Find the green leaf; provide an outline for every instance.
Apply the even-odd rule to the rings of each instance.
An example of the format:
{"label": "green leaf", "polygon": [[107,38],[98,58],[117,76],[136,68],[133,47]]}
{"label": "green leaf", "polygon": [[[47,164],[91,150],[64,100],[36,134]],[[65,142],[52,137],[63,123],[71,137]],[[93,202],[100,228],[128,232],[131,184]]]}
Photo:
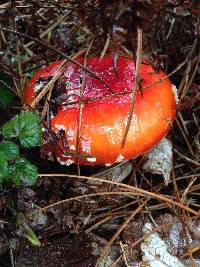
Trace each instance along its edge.
{"label": "green leaf", "polygon": [[1,81],[0,83],[0,103],[5,104],[3,105],[8,105],[13,101],[14,95],[12,91],[4,84]]}
{"label": "green leaf", "polygon": [[40,144],[41,142],[42,128],[40,122],[40,120],[38,114],[31,112],[27,111],[29,112],[23,112],[19,115],[18,115],[8,122],[3,126],[2,133],[4,137],[9,139],[10,138],[18,137],[22,146],[26,148],[28,148],[36,146]]}
{"label": "green leaf", "polygon": [[2,129],[2,133],[3,137],[7,138],[8,139],[16,137],[18,137],[18,136],[20,132],[18,121],[18,117],[19,117],[18,115],[6,123],[4,125]]}
{"label": "green leaf", "polygon": [[11,76],[7,73],[3,71],[0,71],[0,103],[5,105],[9,105],[12,102],[14,97],[14,93],[9,89],[9,85],[11,88],[12,84],[12,80]]}
{"label": "green leaf", "polygon": [[16,160],[14,164],[15,165],[10,166],[9,171],[9,175],[11,179],[16,186],[18,186],[22,183],[25,185],[33,185],[36,183],[38,175],[38,170],[36,166],[30,163],[27,159],[23,158],[19,158],[21,159]]}
{"label": "green leaf", "polygon": [[27,238],[32,245],[37,246],[41,246],[41,242],[40,241],[28,224],[26,222],[25,216],[22,214],[18,214],[18,218],[17,222],[19,226],[19,228],[18,235],[19,233],[23,236]]}
{"label": "green leaf", "polygon": [[4,177],[8,176],[8,164],[5,156],[4,153],[0,152],[0,183],[2,183]]}
{"label": "green leaf", "polygon": [[13,160],[18,158],[19,156],[19,150],[18,146],[14,143],[9,141],[2,141],[4,142],[0,142],[0,153],[1,151],[4,155],[6,160]]}
{"label": "green leaf", "polygon": [[39,246],[37,247],[41,246],[41,242],[40,241],[33,231],[30,229],[29,230],[26,234],[25,237],[26,235],[26,237],[32,245],[37,246]]}
{"label": "green leaf", "polygon": [[40,123],[40,119],[37,113],[31,112],[24,112],[20,114],[19,118],[21,130],[19,136],[20,141],[22,146],[27,148],[39,145],[41,142],[42,132],[42,128]]}

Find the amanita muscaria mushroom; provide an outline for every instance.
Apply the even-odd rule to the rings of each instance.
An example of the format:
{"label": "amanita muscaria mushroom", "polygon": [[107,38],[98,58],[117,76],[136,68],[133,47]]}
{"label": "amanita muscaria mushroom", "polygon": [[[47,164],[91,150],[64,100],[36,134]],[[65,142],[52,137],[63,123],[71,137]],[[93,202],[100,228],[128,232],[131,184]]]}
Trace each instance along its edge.
{"label": "amanita muscaria mushroom", "polygon": [[[173,86],[168,78],[145,89],[146,86],[156,82],[166,75],[162,72],[155,72],[150,64],[143,63],[140,67],[140,77],[142,86],[144,89],[142,97],[140,92],[137,92],[131,124],[129,130],[124,147],[122,147],[122,140],[125,133],[130,107],[133,87],[135,80],[135,64],[133,60],[128,58],[119,57],[117,61],[116,71],[113,66],[113,61],[111,56],[107,56],[102,59],[95,57],[87,58],[87,68],[92,72],[96,74],[100,79],[98,79],[85,71],[75,64],[69,63],[61,77],[62,85],[62,98],[65,105],[59,104],[56,115],[51,120],[51,124],[52,130],[56,133],[60,130],[64,130],[65,135],[68,147],[64,146],[60,139],[59,143],[65,152],[75,153],[77,150],[77,133],[79,113],[79,103],[68,105],[66,103],[80,101],[80,90],[82,87],[82,98],[83,102],[80,135],[80,154],[88,155],[90,157],[80,157],[80,164],[89,165],[105,164],[107,165],[116,163],[136,157],[148,151],[158,143],[168,132],[175,117],[176,109],[176,104],[174,90]],[[31,80],[25,90],[24,94],[25,102],[31,104],[44,84],[48,83],[51,77],[55,75],[62,61],[58,61],[39,71],[35,75]],[[77,157],[64,155],[58,147],[54,152],[59,163],[68,165],[72,163],[77,163]],[[80,57],[77,61],[83,65],[84,59]],[[113,92],[119,95],[113,96]]]}

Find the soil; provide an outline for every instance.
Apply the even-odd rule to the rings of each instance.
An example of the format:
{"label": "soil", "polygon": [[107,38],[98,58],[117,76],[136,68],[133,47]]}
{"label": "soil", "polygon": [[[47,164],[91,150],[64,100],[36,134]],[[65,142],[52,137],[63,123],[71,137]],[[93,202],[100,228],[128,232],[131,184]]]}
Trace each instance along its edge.
{"label": "soil", "polygon": [[[135,61],[139,56],[154,66],[155,71],[163,70],[178,89],[179,102],[177,106],[177,118],[167,137],[173,146],[172,171],[167,185],[162,174],[143,170],[144,157],[142,156],[127,162],[111,166],[64,166],[41,157],[41,148],[21,149],[21,154],[38,167],[39,173],[37,184],[31,187],[23,185],[17,188],[9,183],[2,183],[0,190],[0,266],[32,267],[55,266],[77,267],[110,266],[144,266],[145,260],[141,245],[146,238],[144,230],[145,223],[150,223],[161,238],[168,246],[168,251],[186,266],[200,266],[199,244],[200,240],[199,214],[200,142],[200,40],[199,1],[142,1],[138,0],[96,1],[61,0],[57,1],[1,1],[0,6],[0,82],[7,86],[15,95],[11,105],[0,105],[0,127],[14,116],[27,109],[23,101],[23,91],[28,81],[38,69],[56,60],[74,56],[90,46],[89,55],[100,56],[104,52],[113,56],[113,63],[118,56],[132,57]],[[137,54],[138,28],[142,30],[142,54]],[[41,114],[45,102],[45,97],[34,109]],[[137,189],[146,190],[144,195]]]}

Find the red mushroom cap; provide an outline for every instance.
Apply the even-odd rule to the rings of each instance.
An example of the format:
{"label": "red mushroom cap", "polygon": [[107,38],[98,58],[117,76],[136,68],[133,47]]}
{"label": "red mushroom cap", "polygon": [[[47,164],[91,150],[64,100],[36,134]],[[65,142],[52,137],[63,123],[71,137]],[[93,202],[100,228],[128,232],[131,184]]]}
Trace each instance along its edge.
{"label": "red mushroom cap", "polygon": [[[176,111],[176,103],[172,85],[169,80],[165,80],[145,89],[142,97],[139,91],[137,94],[130,127],[124,147],[122,149],[122,141],[125,131],[130,108],[130,104],[132,97],[132,92],[135,79],[135,62],[131,59],[120,57],[117,61],[117,67],[115,72],[113,65],[113,61],[111,56],[107,56],[102,59],[96,58],[87,58],[87,68],[98,76],[100,80],[87,73],[75,64],[70,63],[61,78],[65,83],[64,95],[67,102],[73,102],[80,99],[80,89],[82,86],[83,92],[83,101],[82,116],[80,134],[80,153],[89,156],[88,158],[80,157],[80,164],[86,165],[111,164],[130,159],[140,155],[148,151],[162,139],[168,132],[175,117]],[[55,117],[51,119],[52,130],[56,133],[61,129],[65,131],[68,149],[64,148],[60,139],[59,143],[66,152],[75,153],[77,150],[77,133],[79,113],[79,104],[60,106]],[[55,74],[61,62],[56,62],[41,70],[32,78],[24,93],[25,101],[30,104],[34,100],[37,90],[41,87],[40,82]],[[143,88],[148,85],[156,82],[166,75],[162,72],[156,73],[150,65],[146,64],[141,64],[140,69],[140,76]],[[58,160],[62,164],[77,163],[77,157],[70,157],[62,154],[61,150],[57,146],[55,153]],[[84,59],[80,57],[78,60],[83,65]],[[110,96],[113,92],[120,95]]]}

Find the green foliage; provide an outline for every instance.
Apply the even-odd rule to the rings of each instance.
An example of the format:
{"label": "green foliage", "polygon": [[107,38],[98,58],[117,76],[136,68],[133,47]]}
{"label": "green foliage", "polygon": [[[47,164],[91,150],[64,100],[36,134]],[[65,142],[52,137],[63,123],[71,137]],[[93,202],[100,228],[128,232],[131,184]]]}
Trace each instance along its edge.
{"label": "green foliage", "polygon": [[33,246],[41,247],[39,246],[41,246],[41,242],[40,241],[33,231],[31,231],[33,230],[29,228],[29,232],[28,230],[25,236]]}
{"label": "green foliage", "polygon": [[18,186],[22,183],[25,185],[33,185],[35,184],[37,180],[38,172],[37,167],[29,162],[28,160],[24,158],[19,158],[21,159],[16,160],[14,164],[9,168],[9,175],[13,183],[17,186]]}
{"label": "green foliage", "polygon": [[23,147],[28,148],[36,146],[40,144],[41,140],[41,136],[42,132],[39,117],[36,113],[32,112],[23,112],[19,115],[18,115],[4,125],[2,132],[3,137],[7,139],[14,138],[18,138],[20,142]]}
{"label": "green foliage", "polygon": [[7,161],[3,153],[1,151],[0,154],[0,183],[2,183],[4,176],[5,178],[8,174],[8,170],[9,170]]}
{"label": "green foliage", "polygon": [[10,80],[11,80],[9,75],[4,72],[0,72],[0,104],[7,105],[11,104],[11,102],[12,102],[14,98],[14,94],[9,88],[10,85],[11,87]]}
{"label": "green foliage", "polygon": [[25,216],[23,214],[19,214],[18,220],[17,221],[19,226],[20,234],[28,239],[31,244],[35,246],[41,246],[41,242],[40,241],[28,224],[26,222]]}
{"label": "green foliage", "polygon": [[5,155],[4,156],[6,160],[14,160],[18,158],[19,156],[19,150],[18,146],[14,143],[9,141],[4,141],[0,143],[0,152]]}
{"label": "green foliage", "polygon": [[6,105],[12,104],[10,103],[13,101],[14,95],[10,89],[5,85],[1,82],[0,83],[0,103]]}
{"label": "green foliage", "polygon": [[41,138],[42,128],[40,122],[39,117],[36,113],[27,111],[29,112],[23,112],[12,119],[5,124],[2,129],[2,135],[4,139],[0,144],[0,184],[4,181],[11,181],[15,186],[26,185],[33,185],[37,182],[38,171],[36,166],[30,163],[27,159],[20,156],[19,146],[13,142],[8,139],[14,138],[19,141],[22,147],[27,148],[34,147],[41,144]]}

